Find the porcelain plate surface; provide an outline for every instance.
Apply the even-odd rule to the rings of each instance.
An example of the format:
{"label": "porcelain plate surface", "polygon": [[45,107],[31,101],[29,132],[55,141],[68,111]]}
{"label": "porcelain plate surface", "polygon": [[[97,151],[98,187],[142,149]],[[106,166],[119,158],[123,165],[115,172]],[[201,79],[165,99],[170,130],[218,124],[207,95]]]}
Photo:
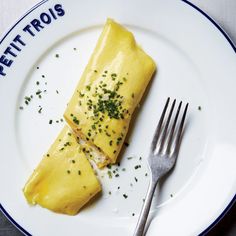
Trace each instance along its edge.
{"label": "porcelain plate surface", "polygon": [[[30,11],[9,31],[0,44],[0,60],[6,59],[5,64],[0,62],[0,70],[5,76],[0,75],[1,120],[0,125],[1,132],[0,141],[1,152],[0,179],[1,192],[0,197],[0,204],[25,232],[34,235],[112,235],[132,235],[149,181],[148,170],[145,161],[154,130],[167,97],[176,98],[190,103],[189,113],[181,149],[175,170],[158,186],[152,208],[152,219],[147,235],[195,235],[201,233],[220,215],[235,196],[236,188],[236,145],[236,112],[234,107],[236,80],[236,59],[234,50],[223,34],[204,16],[189,5],[182,1],[131,1],[110,1],[106,0],[94,1],[52,0],[43,2]],[[140,107],[137,111],[128,138],[130,145],[121,152],[121,165],[112,168],[119,168],[119,177],[108,178],[106,169],[99,174],[103,185],[103,192],[100,197],[74,217],[53,213],[40,207],[29,207],[22,193],[22,189],[27,179],[65,123],[60,120],[67,103],[89,59],[107,17],[112,18],[124,25],[133,32],[137,41],[147,53],[151,55],[158,65],[158,70],[148,88]],[[24,103],[25,96],[34,95],[28,106]],[[35,94],[38,90],[42,90],[42,98]],[[7,47],[11,47],[11,53],[6,53]],[[135,165],[142,165],[136,170]],[[124,199],[123,193],[129,197]],[[48,120],[53,120],[51,126]],[[41,26],[35,27],[39,22]]]}

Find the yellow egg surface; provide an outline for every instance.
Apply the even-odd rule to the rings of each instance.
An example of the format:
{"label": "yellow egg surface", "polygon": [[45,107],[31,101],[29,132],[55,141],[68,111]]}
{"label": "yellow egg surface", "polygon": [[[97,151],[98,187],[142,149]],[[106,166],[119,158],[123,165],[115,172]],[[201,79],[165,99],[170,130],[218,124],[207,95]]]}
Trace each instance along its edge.
{"label": "yellow egg surface", "polygon": [[74,215],[92,198],[99,192],[101,191],[101,186],[89,162],[81,150],[81,147],[78,143],[76,138],[69,127],[65,126],[57,138],[43,158],[27,182],[23,190],[25,197],[30,204],[38,204],[45,208],[46,208],[55,212],[62,213],[70,215]]}
{"label": "yellow egg surface", "polygon": [[76,134],[92,146],[99,152],[103,154],[104,158],[96,158],[98,167],[102,167],[110,163],[115,163],[122,146],[125,139],[134,110],[139,103],[146,88],[156,68],[155,62],[137,45],[133,34],[121,25],[110,19],[108,19],[106,23],[92,55],[70,101],[64,114],[66,121]]}

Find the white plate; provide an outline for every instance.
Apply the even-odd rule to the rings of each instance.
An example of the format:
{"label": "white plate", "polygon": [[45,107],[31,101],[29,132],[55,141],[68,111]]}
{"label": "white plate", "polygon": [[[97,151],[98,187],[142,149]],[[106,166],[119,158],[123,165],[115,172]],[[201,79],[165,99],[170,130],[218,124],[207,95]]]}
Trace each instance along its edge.
{"label": "white plate", "polygon": [[[29,11],[7,33],[0,44],[0,56],[19,34],[25,46],[18,40],[15,44],[22,50],[12,49],[17,56],[7,55],[5,59],[14,60],[10,67],[4,66],[5,76],[0,77],[1,120],[0,125],[1,134],[0,138],[1,158],[0,173],[1,209],[21,231],[28,235],[114,235],[132,235],[147,187],[149,178],[145,176],[147,169],[145,162],[153,132],[167,96],[190,102],[190,108],[186,130],[176,167],[171,175],[159,185],[157,192],[158,198],[154,200],[152,212],[153,217],[147,235],[195,235],[200,233],[215,221],[235,196],[236,188],[236,149],[235,144],[236,136],[235,87],[236,63],[235,48],[227,36],[215,23],[210,21],[185,1],[156,1],[152,0],[144,1],[109,0],[89,1],[60,0],[64,12],[54,10],[57,1],[52,0],[42,2]],[[29,207],[22,193],[22,188],[33,170],[64,124],[54,122],[61,118],[68,101],[92,52],[103,25],[108,16],[123,24],[133,32],[138,42],[156,61],[159,69],[152,82],[143,104],[137,115],[130,137],[131,143],[122,155],[121,167],[120,176],[111,180],[106,176],[103,180],[104,194],[90,206],[84,209],[76,216],[72,217],[53,213],[40,207]],[[30,25],[41,17],[40,23],[45,27],[38,32]],[[24,106],[24,97],[33,94],[34,97],[28,106]],[[40,99],[35,95],[36,89],[47,90]],[[34,35],[23,30],[28,24]],[[39,104],[43,107],[42,114],[38,114]],[[134,166],[141,163],[142,168],[135,170]],[[128,194],[128,199],[123,198],[123,194]],[[53,124],[49,125],[49,119],[53,119]],[[47,25],[41,21],[52,22]],[[23,104],[24,110],[18,108]],[[128,161],[129,156],[135,157]],[[35,85],[38,80],[41,85]],[[50,11],[54,13],[54,19]],[[198,110],[199,105],[202,109]]]}

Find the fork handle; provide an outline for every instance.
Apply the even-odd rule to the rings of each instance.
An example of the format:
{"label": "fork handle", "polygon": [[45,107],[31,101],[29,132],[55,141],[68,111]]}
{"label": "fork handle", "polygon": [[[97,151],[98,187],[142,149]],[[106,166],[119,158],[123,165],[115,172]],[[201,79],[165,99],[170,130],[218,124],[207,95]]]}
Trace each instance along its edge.
{"label": "fork handle", "polygon": [[136,226],[135,231],[133,236],[143,236],[144,231],[146,223],[150,209],[152,201],[152,200],[154,193],[158,180],[155,180],[151,179],[146,196],[141,212],[139,218],[138,222]]}

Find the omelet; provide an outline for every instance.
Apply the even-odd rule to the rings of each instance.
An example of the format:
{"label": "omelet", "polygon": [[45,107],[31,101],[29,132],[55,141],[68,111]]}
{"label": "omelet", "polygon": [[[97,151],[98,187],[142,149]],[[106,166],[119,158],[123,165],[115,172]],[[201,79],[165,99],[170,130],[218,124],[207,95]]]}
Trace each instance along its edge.
{"label": "omelet", "polygon": [[155,63],[151,57],[144,52],[140,46],[138,46],[132,33],[122,26],[109,18],[106,23],[92,55],[83,73],[64,114],[65,119],[74,132],[96,151],[97,151],[99,158],[96,158],[96,163],[100,168],[110,163],[115,163],[128,131],[133,112],[140,101],[146,88],[156,69]]}
{"label": "omelet", "polygon": [[90,163],[81,149],[81,145],[77,143],[77,138],[68,126],[65,126],[57,138],[30,177],[23,190],[25,196],[28,202],[33,205],[38,204],[43,207],[58,213],[62,213],[70,215],[74,215],[92,198],[101,191],[101,186],[99,180],[98,180]]}
{"label": "omelet", "polygon": [[99,168],[111,163],[115,163],[125,139],[135,109],[139,103],[156,69],[156,65],[152,58],[144,52],[142,48],[138,46],[132,33],[122,26],[111,19],[108,19],[100,36],[96,46],[68,105],[65,111],[64,116],[69,126],[65,126],[30,177],[23,189],[24,194],[28,202],[33,205],[38,204],[43,207],[58,213],[73,215],[77,214],[82,207],[101,191],[101,185],[88,159],[89,158],[93,159]]}

